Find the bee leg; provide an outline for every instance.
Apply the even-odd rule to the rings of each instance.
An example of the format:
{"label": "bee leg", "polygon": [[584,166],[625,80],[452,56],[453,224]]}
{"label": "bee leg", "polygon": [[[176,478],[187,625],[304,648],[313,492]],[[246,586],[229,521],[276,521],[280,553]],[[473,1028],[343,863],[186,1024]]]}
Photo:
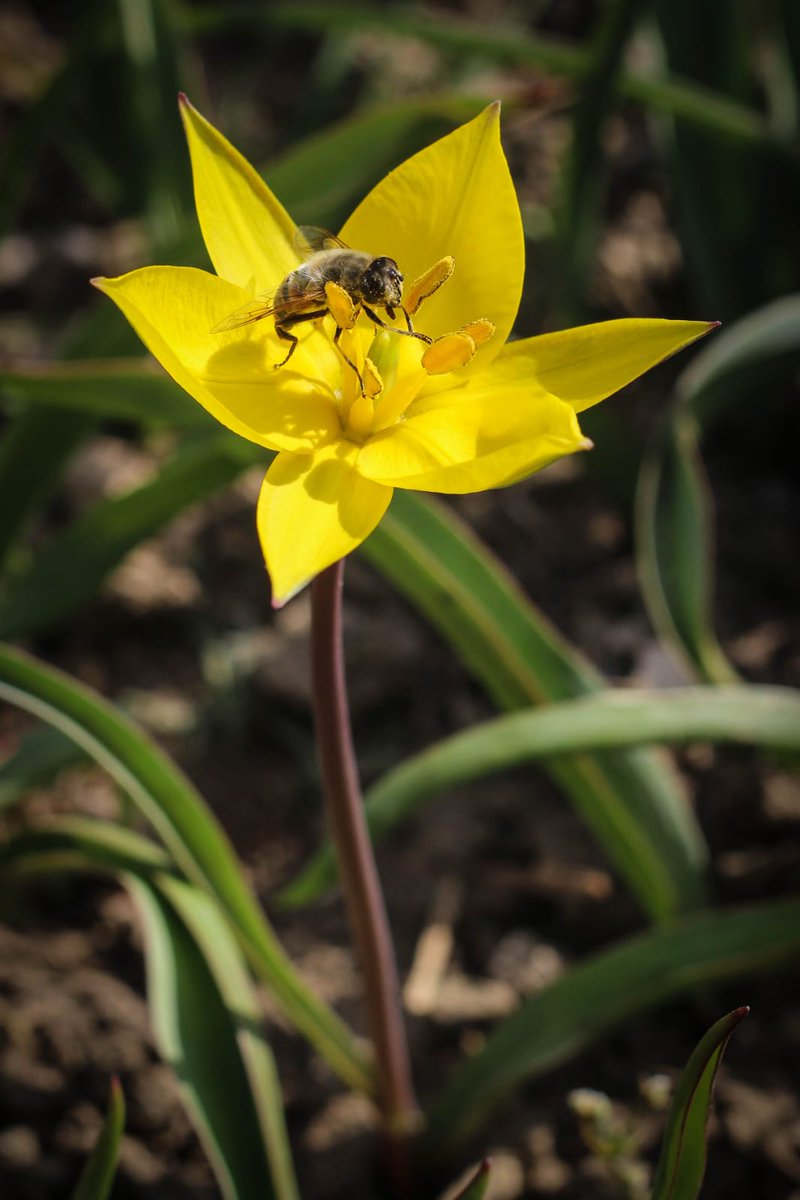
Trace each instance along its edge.
{"label": "bee leg", "polygon": [[289,350],[284,359],[273,365],[275,369],[285,366],[291,358],[297,346],[299,339],[288,330],[288,325],[294,325],[305,321],[318,319],[326,315],[327,309],[319,310],[292,317],[286,324],[275,324],[275,332],[280,339],[291,343]]}
{"label": "bee leg", "polygon": [[363,378],[355,363],[347,355],[339,342],[340,335],[343,331],[341,327],[337,326],[333,339],[333,343],[337,348],[347,364],[350,366],[355,373],[358,380],[361,393],[363,396],[365,393],[365,387]]}
{"label": "bee leg", "polygon": [[363,309],[365,314],[376,326],[404,336],[409,336],[422,341],[430,346],[433,339],[422,333],[414,330],[410,318],[404,309],[402,310],[406,318],[406,321],[409,327],[408,330],[404,330],[389,326],[377,316],[375,312],[365,305]]}
{"label": "bee leg", "polygon": [[298,344],[298,338],[281,327],[276,326],[276,334],[281,340],[290,342],[290,347],[284,359],[279,362],[274,364],[274,369],[278,369],[286,365],[291,358]]}

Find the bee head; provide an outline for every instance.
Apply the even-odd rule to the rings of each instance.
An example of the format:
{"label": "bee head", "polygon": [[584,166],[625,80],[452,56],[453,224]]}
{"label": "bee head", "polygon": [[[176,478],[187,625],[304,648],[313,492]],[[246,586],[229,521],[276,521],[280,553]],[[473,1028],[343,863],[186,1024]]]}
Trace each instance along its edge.
{"label": "bee head", "polygon": [[400,304],[402,297],[402,288],[403,278],[395,261],[388,257],[383,256],[374,259],[364,271],[361,281],[361,291],[364,302],[369,305],[386,307]]}

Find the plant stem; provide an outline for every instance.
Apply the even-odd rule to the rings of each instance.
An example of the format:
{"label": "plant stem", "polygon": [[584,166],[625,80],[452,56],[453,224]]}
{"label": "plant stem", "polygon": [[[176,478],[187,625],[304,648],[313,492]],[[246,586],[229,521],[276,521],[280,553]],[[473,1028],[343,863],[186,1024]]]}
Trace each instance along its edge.
{"label": "plant stem", "polygon": [[342,593],[344,564],[341,560],[318,575],[312,583],[312,673],[314,713],[328,820],[339,861],[341,881],[364,981],[367,1020],[376,1060],[378,1098],[385,1120],[397,1176],[406,1175],[408,1139],[415,1129],[417,1115],[404,1024],[400,1008],[397,970],[390,928],[366,822],[352,738],[345,677],[342,637]]}

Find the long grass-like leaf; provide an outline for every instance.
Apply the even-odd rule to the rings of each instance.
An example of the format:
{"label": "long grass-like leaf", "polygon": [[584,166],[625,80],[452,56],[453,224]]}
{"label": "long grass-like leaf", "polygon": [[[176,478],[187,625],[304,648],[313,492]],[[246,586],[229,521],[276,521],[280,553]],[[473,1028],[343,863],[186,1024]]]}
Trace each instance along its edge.
{"label": "long grass-like leaf", "polygon": [[281,947],[248,886],[225,833],[188,780],[154,743],[111,705],[84,685],[20,652],[4,646],[0,648],[0,697],[58,728],[77,743],[116,780],[152,824],[174,860],[190,880],[213,895],[242,940],[257,973],[268,984],[290,1021],[301,1031],[351,1086],[370,1091],[373,1077],[354,1038],[333,1012],[306,987]]}
{"label": "long grass-like leaf", "polygon": [[715,910],[677,920],[670,926],[629,939],[567,971],[562,977],[529,999],[490,1036],[485,1046],[456,1070],[432,1110],[426,1141],[431,1154],[444,1154],[473,1128],[483,1114],[508,1096],[512,1089],[568,1060],[603,1035],[638,1014],[701,985],[761,972],[800,954],[800,900],[794,899],[750,907]]}
{"label": "long grass-like leaf", "polygon": [[75,1190],[72,1195],[72,1200],[106,1200],[110,1193],[116,1169],[125,1120],[125,1105],[123,1093],[119,1081],[115,1078],[111,1083],[107,1113],[100,1134],[93,1150],[85,1165]]}
{"label": "long grass-like leaf", "polygon": [[85,755],[82,749],[50,726],[39,725],[23,735],[15,751],[0,764],[0,811],[15,805],[34,787],[48,783],[61,771],[85,760]]}
{"label": "long grass-like leaf", "polygon": [[[674,691],[610,691],[536,710],[526,710],[489,720],[446,739],[401,764],[370,788],[366,796],[367,816],[372,837],[378,839],[438,795],[495,772],[544,759],[582,751],[616,750],[633,745],[693,741],[729,741],[800,753],[800,694],[787,688],[753,686],[681,689]],[[281,897],[288,906],[308,903],[336,881],[337,865],[331,846],[326,843]],[[634,825],[624,833],[634,854],[639,833]]]}
{"label": "long grass-like leaf", "polygon": [[[591,666],[555,630],[527,598],[502,565],[465,525],[441,503],[400,491],[385,519],[364,546],[364,554],[437,628],[502,709],[514,709],[575,698],[601,689],[603,682]],[[651,751],[633,750],[559,760],[548,765],[551,773],[569,795],[644,908],[653,918],[660,919],[702,903],[705,846],[677,777],[667,762]],[[636,830],[634,850],[626,831]]]}
{"label": "long grass-like leaf", "polygon": [[189,1108],[226,1196],[240,1200],[269,1193],[279,1200],[298,1200],[285,1126],[280,1087],[272,1054],[263,1034],[263,1014],[233,931],[212,897],[176,876],[163,849],[129,829],[82,816],[56,818],[46,826],[21,832],[0,848],[0,866],[17,874],[58,870],[99,870],[119,876],[139,900],[145,917],[151,1011],[163,1056],[175,1067]]}
{"label": "long grass-like leaf", "polygon": [[658,433],[642,464],[636,505],[638,566],[643,592],[653,623],[690,673],[706,681],[726,683],[737,677],[719,645],[713,630],[713,522],[710,494],[699,448],[700,436],[725,410],[769,385],[791,378],[800,363],[800,296],[793,295],[766,305],[721,333],[697,355],[677,383],[677,399],[671,414]]}
{"label": "long grass-like leaf", "polygon": [[696,1200],[702,1184],[706,1163],[706,1130],[716,1074],[729,1039],[736,1028],[749,1011],[748,1007],[741,1007],[723,1017],[707,1032],[693,1052],[680,1078],[669,1112],[667,1126],[653,1188],[651,1200]]}

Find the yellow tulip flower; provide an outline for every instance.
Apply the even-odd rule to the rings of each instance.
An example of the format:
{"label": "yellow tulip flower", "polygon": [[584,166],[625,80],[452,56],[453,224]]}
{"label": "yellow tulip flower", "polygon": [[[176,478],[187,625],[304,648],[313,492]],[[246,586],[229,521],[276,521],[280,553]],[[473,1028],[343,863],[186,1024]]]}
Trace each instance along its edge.
{"label": "yellow tulip flower", "polygon": [[[504,486],[526,477],[559,457],[588,447],[576,416],[713,327],[706,322],[622,318],[509,343],[523,285],[524,241],[518,202],[500,141],[498,104],[389,172],[358,206],[340,233],[350,247],[394,259],[405,279],[405,305],[426,341],[376,329],[362,311],[349,309],[347,293],[328,287],[330,316],[294,328],[300,343],[285,366],[286,348],[269,317],[238,328],[225,328],[226,318],[272,293],[301,262],[294,223],[259,175],[217,130],[182,98],[199,222],[215,274],[193,268],[153,266],[94,283],[114,300],[159,362],[185,390],[231,431],[277,452],[262,485],[256,520],[276,604],[282,604],[318,573],[356,548],[380,522],[396,487],[459,494]],[[337,324],[344,329],[339,348],[332,343]],[[358,368],[364,387],[342,353]]]}

